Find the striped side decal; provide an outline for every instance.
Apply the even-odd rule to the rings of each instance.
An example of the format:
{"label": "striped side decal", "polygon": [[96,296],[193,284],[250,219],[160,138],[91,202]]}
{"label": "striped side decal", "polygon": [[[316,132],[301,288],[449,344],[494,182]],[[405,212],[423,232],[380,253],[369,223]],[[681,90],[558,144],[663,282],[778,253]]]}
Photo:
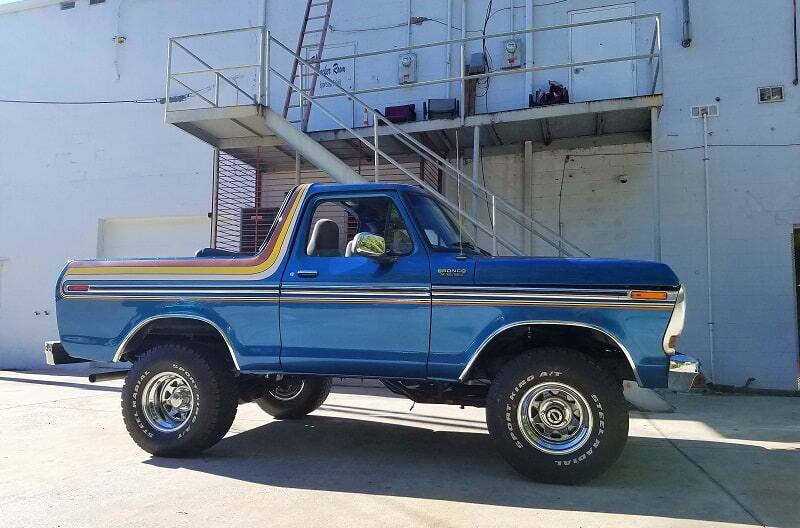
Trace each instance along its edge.
{"label": "striped side decal", "polygon": [[241,258],[160,259],[131,261],[80,261],[72,263],[65,274],[65,280],[97,281],[122,280],[250,280],[268,277],[277,270],[287,251],[291,235],[299,218],[299,209],[311,184],[305,184],[298,187],[288,202],[272,237],[263,252],[253,257]]}

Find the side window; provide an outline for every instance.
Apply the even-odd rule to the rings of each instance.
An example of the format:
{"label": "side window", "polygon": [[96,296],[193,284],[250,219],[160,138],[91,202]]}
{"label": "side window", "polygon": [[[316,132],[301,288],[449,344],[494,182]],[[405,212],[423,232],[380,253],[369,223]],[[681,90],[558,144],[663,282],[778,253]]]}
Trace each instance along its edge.
{"label": "side window", "polygon": [[399,256],[408,255],[413,249],[413,244],[407,228],[398,209],[392,200],[386,197],[367,197],[339,200],[327,200],[319,202],[315,208],[307,237],[307,255],[321,257],[354,257],[351,242],[357,233],[364,232],[379,235],[385,239],[388,253]]}

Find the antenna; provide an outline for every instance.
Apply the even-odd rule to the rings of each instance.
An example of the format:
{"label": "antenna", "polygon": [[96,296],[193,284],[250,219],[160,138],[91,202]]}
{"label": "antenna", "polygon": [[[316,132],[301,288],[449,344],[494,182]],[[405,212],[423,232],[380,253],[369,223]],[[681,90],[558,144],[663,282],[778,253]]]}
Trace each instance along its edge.
{"label": "antenna", "polygon": [[[459,256],[463,257],[462,219],[461,202],[461,196],[460,175],[456,173],[457,189],[458,231],[459,239]],[[460,171],[460,153],[458,131],[456,128],[455,133],[456,159],[456,166]]]}

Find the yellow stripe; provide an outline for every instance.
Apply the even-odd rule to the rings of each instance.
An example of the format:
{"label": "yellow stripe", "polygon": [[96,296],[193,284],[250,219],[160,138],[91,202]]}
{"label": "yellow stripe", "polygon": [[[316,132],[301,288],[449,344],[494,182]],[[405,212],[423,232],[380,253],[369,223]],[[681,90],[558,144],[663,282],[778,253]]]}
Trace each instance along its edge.
{"label": "yellow stripe", "polygon": [[248,274],[256,274],[266,270],[274,264],[284,245],[292,223],[308,188],[311,184],[303,184],[298,196],[289,213],[272,252],[263,263],[255,266],[243,267],[162,267],[155,266],[149,267],[132,266],[75,268],[69,270],[68,275],[97,275],[120,274],[161,274],[165,275],[176,274],[194,274],[198,275],[207,274],[213,275]]}

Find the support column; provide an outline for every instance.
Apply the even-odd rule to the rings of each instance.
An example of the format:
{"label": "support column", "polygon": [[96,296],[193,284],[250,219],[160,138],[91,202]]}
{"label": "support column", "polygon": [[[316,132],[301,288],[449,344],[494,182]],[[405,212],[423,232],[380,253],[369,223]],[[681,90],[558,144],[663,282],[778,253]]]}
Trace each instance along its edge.
{"label": "support column", "polygon": [[660,186],[660,179],[658,161],[658,137],[659,133],[658,124],[658,107],[650,107],[651,133],[651,174],[653,185],[653,205],[654,217],[653,228],[654,259],[660,262],[662,258],[661,245],[661,209]]}
{"label": "support column", "polygon": [[[534,175],[533,152],[533,141],[525,141],[524,146],[523,177],[523,211],[529,218],[533,219],[534,215]],[[523,247],[528,255],[533,255],[534,236],[532,231],[527,233],[523,229]]]}
{"label": "support column", "polygon": [[212,196],[211,227],[209,248],[216,248],[217,230],[218,202],[219,180],[219,149],[215,148],[213,152],[212,185]]}
{"label": "support column", "polygon": [[[470,213],[473,218],[478,219],[478,197],[477,186],[479,182],[481,165],[480,150],[480,127],[476,125],[473,129],[473,142],[472,165],[472,182],[471,205]],[[477,225],[475,228],[475,235],[477,238],[478,230]]]}

